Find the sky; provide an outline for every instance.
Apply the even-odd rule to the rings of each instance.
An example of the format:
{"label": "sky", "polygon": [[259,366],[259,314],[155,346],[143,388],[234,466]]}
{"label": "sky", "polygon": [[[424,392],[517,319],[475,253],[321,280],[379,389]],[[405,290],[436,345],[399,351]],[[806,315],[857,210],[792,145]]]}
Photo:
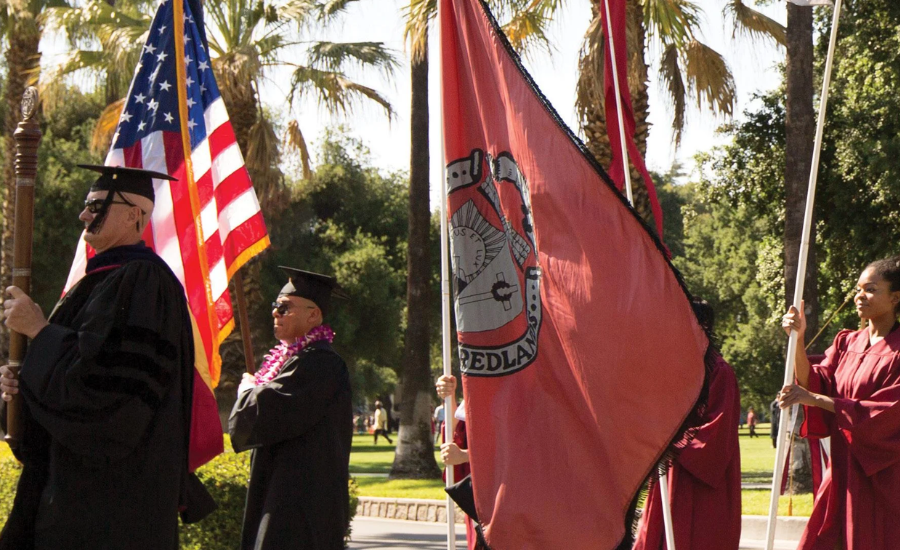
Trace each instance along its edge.
{"label": "sky", "polygon": [[[386,171],[408,170],[410,141],[409,129],[410,87],[409,66],[403,42],[402,8],[409,0],[362,0],[353,3],[343,19],[315,37],[336,41],[381,41],[396,54],[401,64],[390,79],[374,72],[353,71],[349,75],[359,82],[376,89],[392,103],[396,114],[389,122],[380,107],[374,104],[358,106],[350,116],[331,116],[311,99],[297,103],[292,113],[283,113],[289,75],[286,71],[273,72],[260,91],[263,102],[272,110],[281,110],[287,120],[298,119],[304,135],[314,150],[328,128],[342,123],[370,149],[373,165]],[[549,30],[552,52],[536,52],[524,60],[525,65],[543,92],[568,125],[578,133],[575,111],[575,93],[578,53],[590,19],[590,0],[569,0]],[[723,0],[695,0],[704,13],[700,39],[724,56],[734,75],[738,96],[735,115],[739,120],[743,111],[753,107],[753,95],[777,87],[779,80],[779,65],[784,59],[784,50],[770,42],[753,42],[741,37],[733,40],[731,26],[722,16]],[[690,173],[693,168],[693,156],[725,141],[714,131],[725,120],[689,105],[686,127],[680,148],[675,150],[671,129],[671,110],[654,77],[658,51],[650,45],[650,116],[651,130],[646,161],[651,170],[666,171],[677,161]],[[432,118],[430,128],[431,200],[433,207],[438,205],[442,165],[440,130],[440,100],[437,37],[431,39],[429,107]],[[785,3],[779,1],[758,9],[783,24],[787,21]],[[44,45],[44,63],[52,64],[62,42],[54,40]]]}

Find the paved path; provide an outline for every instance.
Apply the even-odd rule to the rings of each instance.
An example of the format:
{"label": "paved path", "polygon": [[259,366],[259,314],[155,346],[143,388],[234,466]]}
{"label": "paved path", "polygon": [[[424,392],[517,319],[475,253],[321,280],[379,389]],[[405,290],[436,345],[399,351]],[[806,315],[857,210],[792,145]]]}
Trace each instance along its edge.
{"label": "paved path", "polygon": [[[445,550],[447,546],[446,524],[406,521],[361,517],[354,519],[352,526],[352,540],[349,546],[350,550],[367,550],[371,549],[386,550],[406,550],[410,549],[433,550]],[[457,525],[457,549],[465,550],[466,546],[465,537],[465,526]]]}
{"label": "paved path", "polygon": [[[446,528],[445,524],[378,519],[361,517],[353,520],[352,541],[349,546],[349,550],[447,550]],[[765,548],[763,541],[749,540],[742,540],[740,550],[756,550]],[[465,529],[460,525],[457,530],[457,550],[466,550]],[[775,546],[776,550],[793,550],[797,543],[777,541]]]}

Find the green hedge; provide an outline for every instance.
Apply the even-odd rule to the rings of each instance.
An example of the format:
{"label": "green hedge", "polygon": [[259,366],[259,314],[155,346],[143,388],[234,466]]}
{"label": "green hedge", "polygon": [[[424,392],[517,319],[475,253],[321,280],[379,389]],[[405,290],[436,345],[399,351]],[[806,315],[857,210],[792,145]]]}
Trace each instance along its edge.
{"label": "green hedge", "polygon": [[[181,546],[182,550],[234,550],[239,548],[243,512],[246,494],[246,485],[249,478],[249,453],[236,454],[230,450],[230,443],[226,438],[226,452],[198,470],[197,474],[212,495],[219,507],[213,514],[198,523],[190,525],[182,525],[180,530]],[[5,444],[0,451],[0,518],[6,518],[12,506],[17,482],[21,471],[21,466],[9,452]],[[358,500],[358,489],[355,482],[351,478],[350,485],[350,517],[355,516]],[[347,541],[351,532],[348,526]]]}

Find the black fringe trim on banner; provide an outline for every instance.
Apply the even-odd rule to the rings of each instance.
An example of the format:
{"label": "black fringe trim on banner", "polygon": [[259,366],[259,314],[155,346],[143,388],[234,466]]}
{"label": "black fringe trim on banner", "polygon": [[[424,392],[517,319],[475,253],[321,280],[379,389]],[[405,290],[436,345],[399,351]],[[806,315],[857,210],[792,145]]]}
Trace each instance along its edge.
{"label": "black fringe trim on banner", "polygon": [[[690,302],[694,297],[687,287],[681,274],[671,261],[668,250],[655,232],[628,202],[626,197],[617,189],[609,176],[583,142],[566,124],[538,86],[523,64],[519,55],[512,46],[491,11],[486,0],[479,0],[484,13],[495,34],[531,89],[559,128],[566,134],[588,163],[646,232],[675,277],[686,298]],[[644,496],[648,485],[647,480],[657,476],[659,470],[668,468],[682,450],[692,441],[703,421],[707,406],[710,374],[716,362],[717,354],[714,333],[704,327],[709,343],[704,357],[705,373],[703,384],[696,403],[685,419],[665,450],[647,473],[640,487],[636,488],[635,495],[626,511],[625,524],[625,535],[616,550],[627,550],[631,548],[639,519],[637,508],[640,497]],[[704,326],[699,319],[700,327]]]}

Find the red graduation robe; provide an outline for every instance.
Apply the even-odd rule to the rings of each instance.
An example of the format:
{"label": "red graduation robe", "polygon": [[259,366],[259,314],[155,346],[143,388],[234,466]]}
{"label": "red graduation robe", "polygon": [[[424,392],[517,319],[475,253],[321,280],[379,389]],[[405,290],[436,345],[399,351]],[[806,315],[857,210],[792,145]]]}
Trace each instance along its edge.
{"label": "red graduation robe", "polygon": [[809,391],[833,397],[835,404],[835,414],[819,408],[807,407],[801,436],[817,438],[831,436],[831,460],[815,499],[813,511],[799,546],[800,550],[834,550],[836,542],[841,541],[843,550],[892,550],[900,548],[900,418],[900,330],[895,330],[882,340],[870,347],[867,330],[839,332],[821,365],[813,365],[809,380]]}
{"label": "red graduation robe", "polygon": [[[669,485],[672,502],[672,512],[676,549],[695,549],[736,550],[739,546],[741,527],[741,484],[738,421],[740,414],[740,400],[736,378],[732,368],[719,356],[709,380],[709,401],[704,423],[689,446],[680,453],[669,473]],[[658,484],[651,483],[634,550],[660,550],[666,548],[661,499]]]}

